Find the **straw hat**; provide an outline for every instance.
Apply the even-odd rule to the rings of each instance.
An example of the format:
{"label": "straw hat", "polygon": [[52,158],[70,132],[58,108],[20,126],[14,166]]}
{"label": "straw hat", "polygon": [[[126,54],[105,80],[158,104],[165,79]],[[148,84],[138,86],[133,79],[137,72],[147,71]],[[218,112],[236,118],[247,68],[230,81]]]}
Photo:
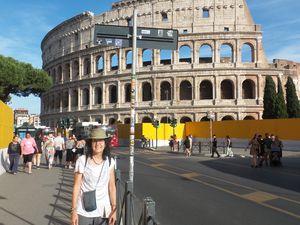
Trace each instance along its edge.
{"label": "straw hat", "polygon": [[96,128],[92,129],[88,138],[89,139],[106,139],[110,137],[108,135],[107,137],[106,131],[101,128]]}

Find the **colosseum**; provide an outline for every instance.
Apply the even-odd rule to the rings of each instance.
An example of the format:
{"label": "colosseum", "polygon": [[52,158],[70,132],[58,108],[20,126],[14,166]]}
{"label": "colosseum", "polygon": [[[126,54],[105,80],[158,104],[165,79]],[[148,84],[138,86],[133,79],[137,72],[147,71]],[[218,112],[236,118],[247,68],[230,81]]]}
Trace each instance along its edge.
{"label": "colosseum", "polygon": [[177,29],[179,33],[178,50],[138,49],[137,58],[137,85],[136,122],[150,122],[156,117],[162,122],[167,122],[172,118],[176,118],[179,122],[198,121],[207,120],[207,112],[212,111],[216,120],[230,120],[261,119],[263,110],[263,96],[265,77],[271,74],[276,84],[278,76],[285,83],[288,75],[293,78],[299,94],[300,75],[300,67],[297,63],[285,60],[274,60],[272,64],[267,61],[262,42],[262,31],[260,26],[254,23],[245,0],[123,0],[113,4],[110,11],[97,15],[90,12],[85,12],[61,23],[49,32],[44,38],[41,44],[43,64],[43,68],[53,79],[53,87],[41,96],[41,119],[43,124],[54,127],[60,118],[72,116],[79,121],[96,121],[106,124],[111,124],[117,122],[130,123],[130,109],[132,52],[131,48],[101,47],[94,44],[94,34],[95,24],[127,26],[132,26],[133,8],[137,9],[138,27],[147,27],[171,29]]}

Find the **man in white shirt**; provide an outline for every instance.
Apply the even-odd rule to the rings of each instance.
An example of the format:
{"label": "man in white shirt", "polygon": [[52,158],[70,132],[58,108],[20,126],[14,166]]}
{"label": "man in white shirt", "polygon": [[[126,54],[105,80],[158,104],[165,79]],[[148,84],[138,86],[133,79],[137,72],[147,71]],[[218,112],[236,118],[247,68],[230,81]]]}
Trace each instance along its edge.
{"label": "man in white shirt", "polygon": [[63,137],[62,137],[60,132],[58,132],[57,137],[54,138],[54,145],[55,149],[54,162],[56,165],[57,161],[57,156],[59,159],[59,165],[62,166],[62,160],[63,152],[65,149],[65,141]]}

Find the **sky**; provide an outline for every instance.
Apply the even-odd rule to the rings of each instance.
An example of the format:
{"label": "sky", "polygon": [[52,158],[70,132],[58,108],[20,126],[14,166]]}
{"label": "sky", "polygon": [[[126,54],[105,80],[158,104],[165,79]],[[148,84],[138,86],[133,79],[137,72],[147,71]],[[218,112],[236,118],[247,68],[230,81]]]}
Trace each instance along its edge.
{"label": "sky", "polygon": [[[110,10],[112,3],[119,0],[8,0],[0,0],[1,5],[0,12],[0,55],[9,56],[24,62],[31,63],[34,67],[38,68],[42,67],[40,44],[45,35],[53,28],[62,22],[85,11],[90,11],[97,14]],[[300,62],[300,17],[299,12],[300,4],[300,0],[247,0],[248,5],[252,16],[256,24],[261,24],[263,32],[263,42],[265,51],[270,62],[275,58],[288,59]],[[40,98],[31,96],[25,98],[21,97],[12,96],[13,98],[9,104],[13,109],[20,108],[27,108],[31,114],[40,114]]]}

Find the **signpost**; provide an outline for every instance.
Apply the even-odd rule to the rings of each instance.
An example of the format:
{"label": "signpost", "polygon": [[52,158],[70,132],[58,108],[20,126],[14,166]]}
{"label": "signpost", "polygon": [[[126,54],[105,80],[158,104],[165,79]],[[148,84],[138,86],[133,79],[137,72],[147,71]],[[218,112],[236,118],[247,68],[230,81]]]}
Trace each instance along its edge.
{"label": "signpost", "polygon": [[155,28],[137,27],[137,11],[138,10],[134,9],[133,16],[133,27],[125,26],[104,25],[98,24],[95,25],[95,31],[94,44],[97,46],[101,46],[105,47],[110,46],[125,48],[132,47],[132,65],[131,88],[131,110],[130,133],[130,160],[129,177],[129,181],[133,182],[134,174],[134,151],[135,129],[135,115],[136,93],[136,49],[141,48],[162,49],[177,50],[178,46],[178,30],[170,29]]}

